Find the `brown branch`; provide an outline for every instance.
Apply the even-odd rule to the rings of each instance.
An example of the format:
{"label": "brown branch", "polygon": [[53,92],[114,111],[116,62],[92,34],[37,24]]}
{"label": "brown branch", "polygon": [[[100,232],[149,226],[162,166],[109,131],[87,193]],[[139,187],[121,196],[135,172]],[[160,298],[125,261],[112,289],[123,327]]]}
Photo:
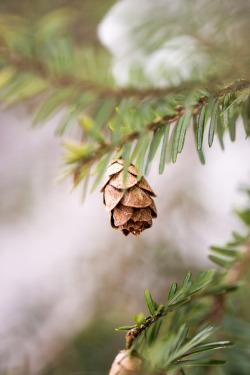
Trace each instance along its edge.
{"label": "brown branch", "polygon": [[164,313],[163,307],[155,316],[151,316],[147,318],[145,323],[140,326],[140,328],[137,327],[130,329],[126,335],[126,349],[130,349],[131,347],[133,342],[136,338],[138,336],[147,328],[152,324],[154,323],[165,314]]}
{"label": "brown branch", "polygon": [[250,260],[250,235],[249,233],[248,239],[246,243],[246,249],[243,253],[240,260],[230,269],[228,274],[227,281],[227,282],[232,283],[234,283],[239,280],[249,264]]}

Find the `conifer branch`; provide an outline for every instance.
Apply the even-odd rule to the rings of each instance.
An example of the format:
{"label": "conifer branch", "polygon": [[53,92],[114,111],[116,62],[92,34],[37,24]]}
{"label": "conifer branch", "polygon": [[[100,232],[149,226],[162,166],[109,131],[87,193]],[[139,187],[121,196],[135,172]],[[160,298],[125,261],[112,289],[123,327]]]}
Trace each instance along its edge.
{"label": "conifer branch", "polygon": [[[78,169],[85,165],[90,166],[97,161],[107,153],[116,149],[120,149],[124,145],[137,139],[142,135],[152,131],[154,131],[165,126],[168,124],[173,123],[177,121],[184,115],[186,108],[183,106],[177,106],[175,110],[176,112],[174,115],[158,116],[153,122],[146,124],[143,128],[141,132],[137,131],[133,131],[132,133],[124,135],[117,143],[103,143],[99,145],[95,151],[91,154],[79,160]],[[250,87],[250,82],[245,80],[240,80],[222,89],[218,90],[214,93],[214,98],[222,98],[227,94],[234,93],[237,91],[242,91]],[[198,114],[201,107],[208,102],[209,97],[202,97],[197,104],[192,106],[193,112],[193,116],[196,116]]]}
{"label": "conifer branch", "polygon": [[[228,284],[235,283],[240,280],[244,271],[248,265],[250,260],[250,234],[246,238],[246,250],[242,253],[240,258],[237,262],[233,263],[233,266],[227,271],[226,277],[224,281]],[[145,330],[150,328],[154,324],[161,318],[165,315],[164,306],[162,306],[155,315],[152,315],[145,319],[145,322],[129,330],[126,335],[126,349],[130,351],[133,347],[134,342]],[[210,311],[207,316],[203,317],[203,321],[207,323],[211,322],[212,324],[220,322],[224,314],[225,303],[227,294],[226,292],[216,294],[212,294],[213,302],[211,306]],[[198,298],[203,298],[208,296],[206,289],[205,291],[197,295],[190,296],[192,297],[180,306],[182,306],[188,303],[192,303],[192,301]],[[228,342],[220,343],[226,346],[231,344]],[[177,373],[181,374],[183,373],[180,369]],[[177,302],[173,301],[173,306]],[[184,357],[189,355],[188,352]],[[168,372],[164,372],[164,374],[168,374]],[[162,371],[157,373],[162,374]],[[146,341],[146,335],[145,338]]]}
{"label": "conifer branch", "polygon": [[[250,261],[250,232],[246,238],[245,247],[245,251],[241,255],[239,260],[234,262],[232,266],[228,271],[225,278],[224,282],[226,285],[230,285],[235,284],[241,279],[244,272],[249,265]],[[210,310],[208,314],[204,319],[204,321],[212,324],[217,323],[220,321],[223,315],[225,306],[226,298],[228,294],[225,290],[220,293],[212,294],[213,300]],[[134,327],[130,329],[127,333],[125,338],[126,342],[126,349],[130,349],[134,342],[134,340],[159,319],[165,315],[164,306],[154,315],[146,318],[145,322],[138,327]],[[190,303],[194,300],[198,298],[204,298],[209,295],[206,289],[203,293],[195,294],[181,306],[185,305],[186,303]],[[173,305],[177,302],[175,300],[172,305]]]}

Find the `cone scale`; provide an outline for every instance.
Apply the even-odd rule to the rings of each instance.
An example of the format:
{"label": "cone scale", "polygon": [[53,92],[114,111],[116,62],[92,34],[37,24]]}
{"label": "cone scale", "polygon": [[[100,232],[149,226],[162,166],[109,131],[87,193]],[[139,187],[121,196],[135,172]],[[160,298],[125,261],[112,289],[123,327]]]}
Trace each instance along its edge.
{"label": "cone scale", "polygon": [[138,181],[138,172],[132,163],[129,165],[125,183],[124,180],[124,159],[114,159],[108,167],[101,192],[103,192],[103,200],[110,217],[111,226],[116,229],[120,229],[122,233],[126,236],[130,233],[137,236],[143,231],[152,226],[152,219],[157,217],[157,212],[155,204],[152,197],[157,197],[143,176]]}

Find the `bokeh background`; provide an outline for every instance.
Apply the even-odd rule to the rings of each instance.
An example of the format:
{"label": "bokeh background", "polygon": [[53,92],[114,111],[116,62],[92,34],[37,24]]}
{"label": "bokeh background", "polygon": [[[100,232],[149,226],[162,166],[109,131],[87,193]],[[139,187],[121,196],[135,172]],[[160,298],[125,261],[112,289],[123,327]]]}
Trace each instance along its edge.
{"label": "bokeh background", "polygon": [[[8,109],[2,106],[0,114],[0,340],[0,374],[11,374],[106,374],[117,351],[124,346],[124,334],[114,330],[118,326],[132,323],[132,317],[140,311],[146,311],[142,293],[148,287],[158,302],[164,301],[170,282],[181,280],[183,273],[190,269],[195,273],[202,268],[212,266],[207,257],[209,246],[213,244],[223,245],[229,238],[231,230],[241,229],[241,225],[233,213],[233,209],[244,204],[245,198],[240,190],[241,186],[249,185],[250,171],[249,166],[250,154],[249,141],[245,140],[242,123],[238,123],[236,143],[232,143],[227,135],[225,141],[225,151],[221,150],[219,143],[215,139],[212,149],[205,148],[206,165],[202,166],[195,151],[193,134],[188,134],[184,150],[175,165],[167,165],[164,175],[158,176],[158,161],[153,162],[147,178],[157,195],[156,203],[159,215],[152,228],[138,237],[123,237],[120,232],[111,230],[98,188],[93,194],[88,194],[83,205],[81,187],[69,194],[70,181],[56,182],[62,163],[61,139],[55,135],[56,117],[48,121],[42,128],[32,128],[32,119],[38,102],[31,102]],[[133,1],[93,0],[39,0],[0,0],[0,12],[34,17],[38,17],[54,9],[66,6],[76,10],[75,21],[70,30],[76,43],[98,47],[104,45],[112,55],[114,74],[119,84],[127,84],[129,67],[143,63],[153,82],[157,84],[159,64],[164,60],[172,68],[185,60],[187,44],[180,40],[174,55],[171,47],[146,55],[142,45],[134,45],[131,35],[131,24],[151,10],[147,0],[141,0],[135,5]],[[170,1],[156,1],[160,5],[170,6]],[[189,72],[188,63],[182,74],[187,77]],[[130,15],[135,13],[132,23]]]}

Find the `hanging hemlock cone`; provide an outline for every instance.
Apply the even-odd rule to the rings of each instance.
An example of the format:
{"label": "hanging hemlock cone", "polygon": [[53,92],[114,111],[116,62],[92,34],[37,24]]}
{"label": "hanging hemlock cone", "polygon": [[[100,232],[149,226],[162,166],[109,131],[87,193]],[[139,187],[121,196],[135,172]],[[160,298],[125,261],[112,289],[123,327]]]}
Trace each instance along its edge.
{"label": "hanging hemlock cone", "polygon": [[120,229],[126,237],[130,232],[135,235],[139,235],[144,230],[152,226],[152,219],[157,217],[157,212],[155,204],[151,196],[157,197],[143,176],[139,181],[137,179],[138,173],[135,167],[131,163],[128,169],[125,184],[123,180],[124,159],[117,159],[112,161],[108,167],[103,186],[100,191],[103,192],[103,199],[106,209],[109,213],[112,227],[116,229]]}

